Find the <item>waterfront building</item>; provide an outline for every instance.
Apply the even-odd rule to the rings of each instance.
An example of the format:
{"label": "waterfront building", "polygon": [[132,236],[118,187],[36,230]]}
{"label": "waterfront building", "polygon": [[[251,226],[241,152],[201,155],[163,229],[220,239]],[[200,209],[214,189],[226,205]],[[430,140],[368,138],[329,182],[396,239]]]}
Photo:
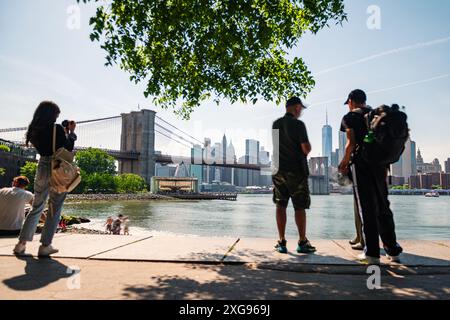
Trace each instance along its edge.
{"label": "waterfront building", "polygon": [[406,180],[405,179],[404,177],[392,176],[392,178],[391,185],[394,186],[402,186],[404,185]]}
{"label": "waterfront building", "polygon": [[431,189],[434,187],[440,187],[446,190],[450,190],[450,173],[446,173],[440,172],[441,173],[434,172],[430,173],[419,173],[418,175],[414,175],[409,178],[409,182],[411,189]]}
{"label": "waterfront building", "polygon": [[162,193],[199,193],[199,186],[197,178],[187,177],[159,177],[155,176],[151,178],[151,192],[155,194]]}
{"label": "waterfront building", "polygon": [[433,173],[438,172],[436,173],[442,172],[442,168],[440,164],[438,159],[434,159],[432,163],[425,163],[421,154],[420,149],[419,149],[417,153],[417,161],[416,159],[417,165],[417,172],[420,173]]}

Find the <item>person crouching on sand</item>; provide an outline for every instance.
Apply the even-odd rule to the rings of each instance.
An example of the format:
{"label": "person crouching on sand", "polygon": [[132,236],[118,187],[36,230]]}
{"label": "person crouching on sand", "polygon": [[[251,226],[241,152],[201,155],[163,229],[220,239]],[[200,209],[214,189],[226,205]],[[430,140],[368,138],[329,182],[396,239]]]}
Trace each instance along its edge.
{"label": "person crouching on sand", "polygon": [[112,234],[116,235],[120,235],[122,221],[123,215],[121,214],[119,214],[117,218],[114,221],[112,227]]}
{"label": "person crouching on sand", "polygon": [[108,217],[106,222],[105,224],[106,228],[106,232],[109,234],[113,233],[112,232],[112,228],[113,222],[114,221],[112,217]]}

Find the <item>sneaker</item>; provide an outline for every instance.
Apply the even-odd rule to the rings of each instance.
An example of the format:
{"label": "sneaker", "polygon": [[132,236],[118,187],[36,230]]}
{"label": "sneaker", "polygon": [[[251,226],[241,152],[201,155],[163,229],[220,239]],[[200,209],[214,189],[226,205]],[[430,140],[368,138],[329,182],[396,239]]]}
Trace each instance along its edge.
{"label": "sneaker", "polygon": [[55,248],[53,248],[50,244],[49,246],[45,246],[41,245],[39,248],[38,252],[38,256],[41,257],[47,257],[51,255],[52,254],[59,252],[59,250]]}
{"label": "sneaker", "polygon": [[316,248],[312,246],[310,242],[306,238],[306,240],[298,242],[297,252],[300,253],[312,253],[316,252]]}
{"label": "sneaker", "polygon": [[397,243],[395,247],[391,249],[384,247],[384,249],[386,253],[386,257],[387,257],[389,261],[394,262],[400,262],[400,256],[403,251],[403,248]]}
{"label": "sneaker", "polygon": [[364,246],[360,243],[358,243],[353,245],[350,247],[354,250],[356,250],[360,251],[364,250]]}
{"label": "sneaker", "polygon": [[358,259],[361,263],[371,265],[379,265],[380,263],[380,258],[372,257],[368,256],[367,257],[365,253],[358,255]]}
{"label": "sneaker", "polygon": [[24,244],[19,243],[14,247],[13,252],[16,255],[24,255],[26,250],[26,245]]}
{"label": "sneaker", "polygon": [[279,240],[276,245],[275,247],[276,251],[283,254],[287,254],[288,251],[286,246],[287,242],[286,240]]}

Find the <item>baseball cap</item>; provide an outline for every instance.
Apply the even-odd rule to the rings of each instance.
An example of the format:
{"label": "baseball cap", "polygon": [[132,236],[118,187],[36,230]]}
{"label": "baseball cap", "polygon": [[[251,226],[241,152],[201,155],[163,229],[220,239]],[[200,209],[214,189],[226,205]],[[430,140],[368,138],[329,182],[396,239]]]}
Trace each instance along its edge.
{"label": "baseball cap", "polygon": [[367,101],[367,97],[365,92],[364,91],[360,89],[356,89],[356,90],[351,91],[347,99],[344,103],[344,105],[348,104],[349,102],[349,100],[351,100],[357,103],[364,103]]}
{"label": "baseball cap", "polygon": [[308,106],[304,103],[302,101],[299,97],[294,96],[287,100],[286,104],[286,108],[290,106],[296,105],[298,104],[302,105],[305,110],[307,107]]}

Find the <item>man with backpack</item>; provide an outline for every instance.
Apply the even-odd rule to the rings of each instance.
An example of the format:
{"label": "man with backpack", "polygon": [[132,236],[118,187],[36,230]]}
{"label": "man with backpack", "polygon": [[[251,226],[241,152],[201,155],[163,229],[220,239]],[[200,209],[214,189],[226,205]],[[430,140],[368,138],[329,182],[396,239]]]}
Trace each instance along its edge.
{"label": "man with backpack", "polygon": [[[396,144],[400,145],[402,139],[390,139],[386,134],[383,139],[384,145],[379,144],[377,138],[372,131],[369,124],[370,115],[375,115],[378,111],[371,111],[366,108],[366,94],[361,90],[357,89],[350,93],[346,102],[349,107],[349,112],[343,117],[341,129],[347,136],[347,143],[344,157],[339,166],[340,173],[346,174],[351,173],[356,203],[361,220],[365,244],[364,253],[358,257],[363,262],[370,264],[380,264],[380,256],[379,237],[381,237],[386,254],[391,261],[399,261],[399,256],[403,250],[397,242],[396,237],[393,216],[388,199],[387,175],[390,162],[395,160],[382,158],[391,154],[390,149],[385,147],[391,143],[394,150]],[[385,112],[383,118],[389,119]],[[400,152],[399,157],[403,149],[395,153]],[[378,116],[378,120],[383,119]]]}

